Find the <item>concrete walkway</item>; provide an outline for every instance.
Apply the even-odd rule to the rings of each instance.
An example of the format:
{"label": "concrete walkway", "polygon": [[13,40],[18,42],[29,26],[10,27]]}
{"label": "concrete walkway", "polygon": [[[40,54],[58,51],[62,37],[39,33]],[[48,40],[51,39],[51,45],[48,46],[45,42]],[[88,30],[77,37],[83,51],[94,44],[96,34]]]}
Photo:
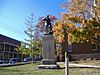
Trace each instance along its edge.
{"label": "concrete walkway", "polygon": [[79,68],[77,67],[82,68],[100,68],[100,66],[90,65],[77,64],[69,64],[69,67],[74,67]]}
{"label": "concrete walkway", "polygon": [[29,64],[31,62],[19,62],[21,63],[17,63],[9,64],[11,63],[5,64],[0,64],[0,67],[4,67],[15,66],[20,65]]}
{"label": "concrete walkway", "polygon": [[[78,64],[69,64],[69,67],[74,68],[100,68],[100,66],[90,65]],[[21,65],[28,64],[31,62],[19,62],[21,63],[11,64],[0,64],[0,67],[4,67],[13,66]],[[57,64],[63,67],[65,67],[65,62],[57,62]]]}
{"label": "concrete walkway", "polygon": [[[78,64],[69,64],[69,67],[76,68],[100,68],[100,66],[90,65]],[[63,65],[64,68],[65,66],[65,62],[57,62],[58,65]]]}

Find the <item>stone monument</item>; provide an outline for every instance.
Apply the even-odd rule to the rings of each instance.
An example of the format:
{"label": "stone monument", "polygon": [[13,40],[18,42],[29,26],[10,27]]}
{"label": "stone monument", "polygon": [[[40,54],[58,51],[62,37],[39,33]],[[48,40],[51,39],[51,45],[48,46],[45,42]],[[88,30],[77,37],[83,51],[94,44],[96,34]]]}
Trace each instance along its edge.
{"label": "stone monument", "polygon": [[51,23],[50,21],[52,20],[48,17],[50,16],[48,14],[47,17],[43,19],[45,22],[45,31],[46,29],[44,36],[42,38],[43,48],[42,53],[43,59],[42,60],[42,64],[37,67],[42,68],[58,68],[58,65],[56,64],[55,57],[55,46],[54,48],[55,44],[55,40],[53,34]]}

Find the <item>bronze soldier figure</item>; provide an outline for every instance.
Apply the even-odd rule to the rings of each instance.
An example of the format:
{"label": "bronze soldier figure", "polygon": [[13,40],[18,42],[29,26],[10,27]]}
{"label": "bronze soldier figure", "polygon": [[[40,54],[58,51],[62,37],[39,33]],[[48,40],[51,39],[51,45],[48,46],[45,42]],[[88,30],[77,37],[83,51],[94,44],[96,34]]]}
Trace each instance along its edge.
{"label": "bronze soldier figure", "polygon": [[53,34],[51,22],[51,18],[50,20],[49,15],[46,15],[48,16],[43,19],[45,22],[45,26],[46,34]]}

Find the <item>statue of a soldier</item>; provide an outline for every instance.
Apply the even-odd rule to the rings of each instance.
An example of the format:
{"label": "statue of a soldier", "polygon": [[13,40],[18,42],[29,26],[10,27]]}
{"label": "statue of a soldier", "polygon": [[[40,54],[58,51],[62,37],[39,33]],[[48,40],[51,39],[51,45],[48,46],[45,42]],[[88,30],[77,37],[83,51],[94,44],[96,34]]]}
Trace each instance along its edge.
{"label": "statue of a soldier", "polygon": [[43,19],[45,22],[45,26],[46,34],[53,34],[51,22],[51,18],[50,20],[49,15],[46,15],[48,16]]}

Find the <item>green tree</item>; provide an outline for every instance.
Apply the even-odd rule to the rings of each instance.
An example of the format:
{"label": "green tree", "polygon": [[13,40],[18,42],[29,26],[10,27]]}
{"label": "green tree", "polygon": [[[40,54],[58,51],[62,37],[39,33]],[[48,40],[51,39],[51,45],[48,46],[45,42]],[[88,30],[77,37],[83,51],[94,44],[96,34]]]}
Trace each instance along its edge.
{"label": "green tree", "polygon": [[27,30],[24,31],[25,33],[28,37],[28,39],[25,39],[26,45],[29,51],[30,55],[30,57],[32,57],[33,51],[33,46],[34,34],[33,36],[34,28],[34,21],[33,23],[34,19],[35,19],[33,14],[31,14],[26,20]]}
{"label": "green tree", "polygon": [[29,16],[26,20],[27,30],[26,28],[25,32],[28,37],[29,38],[25,39],[26,46],[28,50],[29,54],[30,52],[30,57],[34,57],[32,56],[37,55],[41,53],[41,48],[39,48],[40,43],[41,45],[41,40],[38,36],[38,34],[36,34],[36,30],[35,26],[36,28],[36,23],[34,22],[35,20],[33,13],[32,15],[31,13],[30,18]]}
{"label": "green tree", "polygon": [[17,49],[16,47],[17,52],[21,54],[21,59],[23,59],[25,55],[26,57],[28,55],[28,51],[24,42],[21,42],[21,44]]}

